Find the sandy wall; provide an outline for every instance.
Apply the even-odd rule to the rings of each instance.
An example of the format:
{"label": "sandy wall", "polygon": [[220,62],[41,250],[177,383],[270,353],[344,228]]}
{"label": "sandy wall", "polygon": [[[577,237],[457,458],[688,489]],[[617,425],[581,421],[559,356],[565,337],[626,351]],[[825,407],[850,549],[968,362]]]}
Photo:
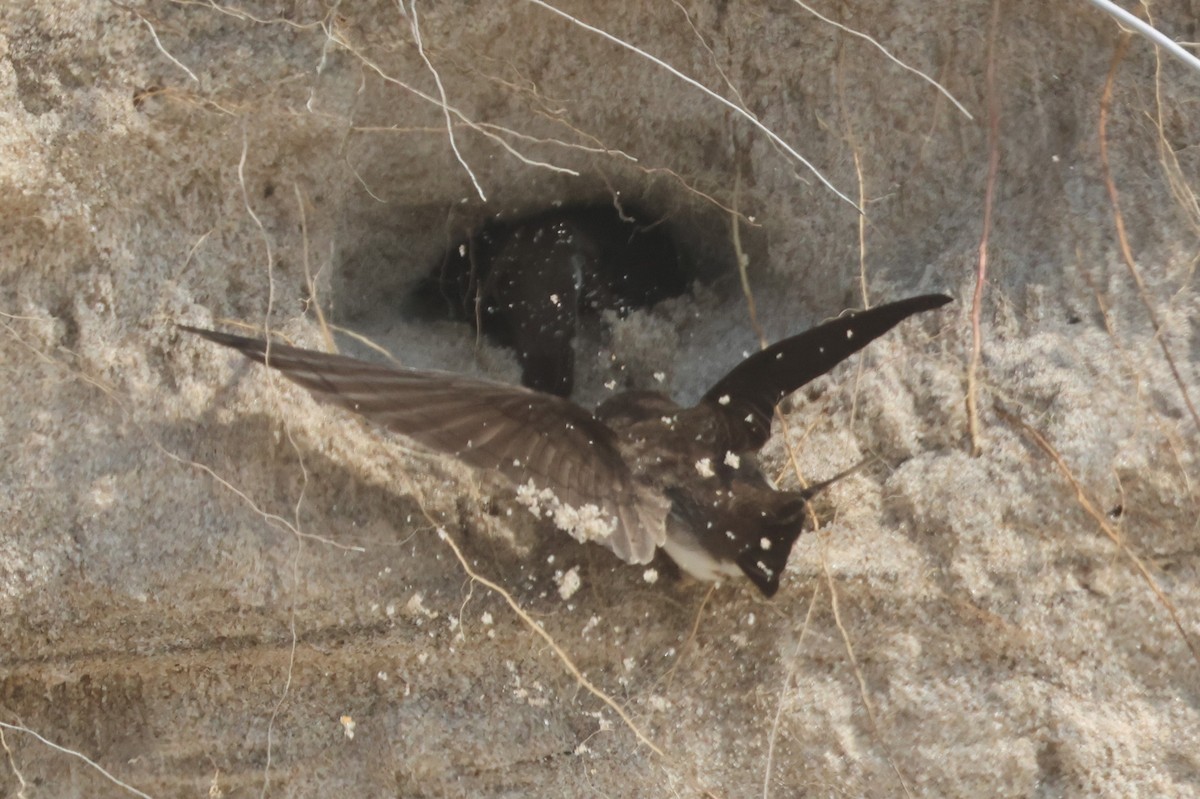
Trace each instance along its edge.
{"label": "sandy wall", "polygon": [[[134,3],[8,3],[0,14],[0,519],[0,795],[551,796],[1191,796],[1200,793],[1200,700],[1197,448],[1200,216],[1200,79],[1081,3],[986,3],[820,3],[816,10],[873,39],[927,80],[792,3],[572,3],[555,7],[638,47],[730,101],[735,111],[651,60],[536,3]],[[616,358],[638,380],[658,370],[680,398],[694,397],[757,344],[734,265],[731,218],[736,209],[759,319],[771,339],[869,301],[940,290],[960,298],[951,308],[910,323],[784,405],[789,426],[764,451],[785,485],[795,483],[787,442],[805,479],[819,479],[873,454],[881,463],[836,486],[819,509],[824,527],[799,539],[778,596],[764,602],[745,581],[708,590],[663,571],[656,584],[606,553],[506,516],[504,488],[445,459],[414,451],[174,328],[175,324],[268,326],[307,346],[326,346],[315,315],[372,338],[405,362],[516,379],[512,354],[477,344],[466,325],[418,322],[403,313],[405,294],[454,237],[494,213],[614,195],[666,216],[703,283],[693,296],[596,332],[580,349],[581,401],[597,398]],[[999,127],[978,389],[982,453],[972,458],[965,406],[971,306],[988,183],[989,65]],[[593,684],[628,714],[648,744],[581,682],[496,592],[471,579],[434,524],[458,542],[471,568],[504,587]],[[1106,153],[1137,278],[1122,256],[1101,154],[1101,98],[1113,69]],[[1156,24],[1178,39],[1196,42],[1200,4],[1155,4]],[[555,577],[574,568],[583,588],[563,600]],[[1021,423],[1061,457],[1061,469]],[[369,350],[340,334],[345,351]]]}

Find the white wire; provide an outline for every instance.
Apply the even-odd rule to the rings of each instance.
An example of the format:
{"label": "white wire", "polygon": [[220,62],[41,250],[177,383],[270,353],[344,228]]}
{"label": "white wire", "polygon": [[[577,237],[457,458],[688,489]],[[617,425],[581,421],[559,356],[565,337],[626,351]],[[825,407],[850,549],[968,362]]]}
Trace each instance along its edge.
{"label": "white wire", "polygon": [[1177,42],[1144,21],[1109,0],[1087,0],[1091,3],[1150,40],[1168,51],[1200,74],[1200,60]]}

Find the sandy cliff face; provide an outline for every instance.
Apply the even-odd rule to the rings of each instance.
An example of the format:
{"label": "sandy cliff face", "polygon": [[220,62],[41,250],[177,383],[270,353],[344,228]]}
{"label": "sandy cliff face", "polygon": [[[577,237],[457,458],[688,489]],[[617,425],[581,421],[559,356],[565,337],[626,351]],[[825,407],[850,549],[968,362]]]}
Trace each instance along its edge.
{"label": "sandy cliff face", "polygon": [[[1194,796],[1200,788],[1197,628],[1198,398],[1200,79],[1082,4],[989,4],[822,4],[817,10],[871,37],[928,81],[797,5],[575,3],[549,8],[539,3],[117,4],[79,0],[0,10],[0,708],[0,795],[124,796],[113,778],[149,795],[398,796],[801,796]],[[937,290],[960,298],[951,310],[909,324],[791,402],[765,457],[783,481],[816,479],[875,454],[882,462],[837,486],[817,509],[824,526],[798,542],[779,595],[765,603],[745,581],[716,589],[635,568],[512,515],[504,486],[387,437],[174,328],[174,324],[267,326],[306,346],[327,346],[316,316],[377,341],[404,362],[516,379],[516,361],[457,323],[420,321],[404,310],[407,295],[449,244],[489,216],[614,196],[661,213],[703,285],[690,297],[585,330],[577,355],[580,400],[601,399],[610,380],[663,381],[679,398],[694,398],[757,342],[737,272],[730,212],[736,208],[758,320],[771,340],[869,300]],[[971,458],[964,403],[975,275],[988,183],[990,98],[996,111],[995,176],[978,390],[983,454]],[[1195,41],[1195,3],[1173,3],[1154,22],[1178,39]],[[466,567],[502,586],[559,647],[554,649]],[[1102,157],[1101,131],[1136,278],[1122,254]],[[636,725],[584,688],[560,653]],[[109,772],[52,748],[30,732],[89,757]],[[336,345],[360,356],[371,350],[341,332]],[[1111,103],[1102,129],[1101,102],[1111,68]]]}

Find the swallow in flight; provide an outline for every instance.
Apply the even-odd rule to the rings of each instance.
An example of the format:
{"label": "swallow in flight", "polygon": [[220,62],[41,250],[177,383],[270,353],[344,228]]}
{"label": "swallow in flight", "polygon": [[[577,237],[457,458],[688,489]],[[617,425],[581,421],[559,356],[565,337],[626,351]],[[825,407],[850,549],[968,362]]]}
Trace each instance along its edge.
{"label": "swallow in flight", "polygon": [[591,411],[555,394],[445,372],[407,369],[192,327],[180,327],[277,370],[320,400],[354,412],[387,430],[480,469],[498,472],[516,484],[517,501],[582,541],[601,542],[627,563],[646,564],[661,547],[685,572],[705,581],[745,574],[768,598],[777,591],[789,554],[804,525],[806,502],[828,482],[799,491],[776,490],[760,470],[755,456],[769,438],[774,408],[782,399],[835,366],[908,317],[943,306],[952,298],[936,294],[914,297],[841,316],[752,354],[727,373],[692,407],[681,407],[662,392],[637,390],[614,395]]}

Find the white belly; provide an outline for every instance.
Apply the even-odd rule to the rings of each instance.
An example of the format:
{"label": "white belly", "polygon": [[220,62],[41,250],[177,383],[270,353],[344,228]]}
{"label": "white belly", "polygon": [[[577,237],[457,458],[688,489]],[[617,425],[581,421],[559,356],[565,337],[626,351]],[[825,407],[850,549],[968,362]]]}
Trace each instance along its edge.
{"label": "white belly", "polygon": [[722,563],[711,556],[701,547],[691,533],[677,530],[669,530],[663,548],[675,563],[684,571],[695,578],[706,581],[717,581],[727,577],[742,576],[742,570],[733,562]]}

